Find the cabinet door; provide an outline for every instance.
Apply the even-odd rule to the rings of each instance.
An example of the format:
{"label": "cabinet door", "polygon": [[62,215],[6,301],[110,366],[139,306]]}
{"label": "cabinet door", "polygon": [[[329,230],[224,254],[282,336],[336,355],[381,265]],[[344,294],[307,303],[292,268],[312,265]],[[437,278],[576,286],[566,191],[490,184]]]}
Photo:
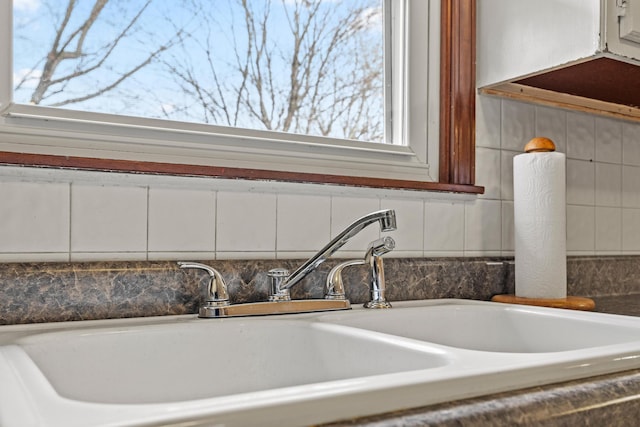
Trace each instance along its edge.
{"label": "cabinet door", "polygon": [[636,0],[614,0],[618,3],[619,17],[619,37],[624,40],[631,42],[640,44],[640,1]]}
{"label": "cabinet door", "polygon": [[604,13],[605,36],[601,41],[601,51],[623,56],[630,59],[640,60],[640,0],[601,0],[602,9]]}

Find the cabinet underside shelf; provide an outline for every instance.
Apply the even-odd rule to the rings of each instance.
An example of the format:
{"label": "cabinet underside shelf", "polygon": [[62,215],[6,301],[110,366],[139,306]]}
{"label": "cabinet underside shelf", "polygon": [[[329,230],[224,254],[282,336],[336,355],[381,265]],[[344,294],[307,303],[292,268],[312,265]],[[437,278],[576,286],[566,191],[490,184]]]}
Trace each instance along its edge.
{"label": "cabinet underside shelf", "polygon": [[517,100],[628,120],[640,121],[640,66],[607,57],[598,57],[531,76],[480,88],[480,94],[492,95]]}

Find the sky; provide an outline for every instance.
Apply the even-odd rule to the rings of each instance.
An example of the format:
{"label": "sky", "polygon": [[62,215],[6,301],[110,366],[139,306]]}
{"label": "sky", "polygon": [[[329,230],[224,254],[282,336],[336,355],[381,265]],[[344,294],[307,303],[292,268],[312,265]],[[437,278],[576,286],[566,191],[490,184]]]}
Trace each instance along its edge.
{"label": "sky", "polygon": [[[246,51],[246,38],[242,29],[243,17],[239,10],[231,8],[235,0],[171,0],[154,0],[105,62],[96,71],[51,88],[59,92],[43,100],[42,105],[49,105],[62,100],[84,95],[109,84],[145,59],[151,51],[176,41],[177,31],[183,31],[182,41],[163,52],[161,56],[113,90],[98,98],[81,103],[69,104],[66,108],[176,120],[205,121],[202,105],[197,98],[188,94],[173,74],[167,72],[167,63],[182,65],[182,71],[190,70],[203,85],[212,86],[211,68],[207,60],[207,51],[216,60],[216,71],[224,84],[231,87],[236,53]],[[68,0],[14,0],[14,86],[21,84],[14,92],[14,102],[28,103],[42,73],[42,67]],[[110,0],[84,42],[87,54],[79,61],[61,63],[54,78],[76,71],[81,64],[96,63],[99,54],[118,36],[126,24],[142,7],[144,0]],[[296,0],[274,1],[270,16],[269,33],[272,39],[272,63],[277,64],[269,78],[278,88],[286,86],[290,70],[285,51],[292,46],[285,10],[291,13]],[[382,46],[381,0],[324,0],[324,8],[335,8],[330,16],[334,24],[356,3],[365,7],[358,22],[366,21],[366,39]],[[94,1],[79,0],[68,28],[75,28],[86,18]],[[359,62],[349,57],[334,59],[346,75],[346,67]],[[252,4],[258,9],[267,4],[265,0],[252,0]],[[241,126],[254,127],[248,118]],[[193,4],[203,9],[195,11]]]}
{"label": "sky", "polygon": [[14,9],[21,11],[25,11],[30,12],[37,11],[41,4],[40,0],[14,0]]}

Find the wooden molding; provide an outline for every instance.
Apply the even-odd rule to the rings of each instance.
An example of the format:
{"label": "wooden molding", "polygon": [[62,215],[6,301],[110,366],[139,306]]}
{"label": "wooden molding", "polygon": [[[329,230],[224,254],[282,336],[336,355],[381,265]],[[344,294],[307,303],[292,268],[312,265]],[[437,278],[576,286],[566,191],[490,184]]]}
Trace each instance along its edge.
{"label": "wooden molding", "polygon": [[471,185],[475,184],[475,80],[476,8],[475,0],[441,0],[441,59],[440,92],[440,163],[439,182],[444,183]]}
{"label": "wooden molding", "polygon": [[640,108],[564,93],[534,87],[517,83],[507,82],[479,89],[481,94],[490,95],[559,108],[567,109],[575,111],[633,121],[640,122]]}
{"label": "wooden molding", "polygon": [[303,183],[316,183],[374,188],[450,192],[480,194],[484,191],[483,187],[445,183],[378,178],[361,177],[308,173],[289,172],[265,170],[193,165],[139,161],[105,159],[6,152],[0,152],[0,164],[82,170],[181,176],[208,177],[230,179],[262,180]]}

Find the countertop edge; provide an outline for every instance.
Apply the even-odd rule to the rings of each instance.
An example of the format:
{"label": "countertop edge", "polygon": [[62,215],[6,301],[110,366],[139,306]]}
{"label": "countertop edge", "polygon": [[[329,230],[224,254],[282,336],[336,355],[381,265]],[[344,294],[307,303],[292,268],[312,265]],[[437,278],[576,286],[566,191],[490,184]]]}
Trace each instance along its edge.
{"label": "countertop edge", "polygon": [[636,425],[640,415],[640,369],[513,391],[382,414],[324,424],[324,427],[358,426],[365,427],[402,426],[477,427],[490,425],[494,427],[520,425],[536,425],[553,426],[586,425],[629,426]]}

